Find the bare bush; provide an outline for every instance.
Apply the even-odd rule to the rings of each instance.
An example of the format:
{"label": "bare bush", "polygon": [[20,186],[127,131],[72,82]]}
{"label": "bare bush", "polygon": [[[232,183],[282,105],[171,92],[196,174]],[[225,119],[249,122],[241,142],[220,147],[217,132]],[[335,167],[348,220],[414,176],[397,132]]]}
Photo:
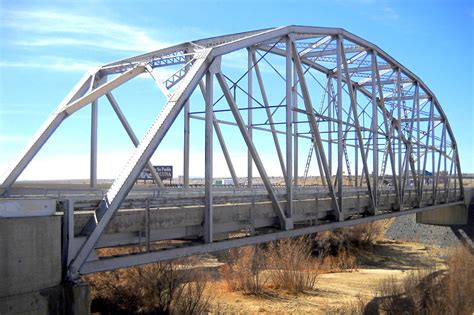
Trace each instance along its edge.
{"label": "bare bush", "polygon": [[312,243],[310,237],[302,237],[294,239],[282,240],[270,244],[266,252],[266,257],[267,265],[270,270],[270,275],[272,283],[275,287],[287,290],[292,293],[298,293],[307,290],[313,289],[318,277],[319,262],[312,257]]}
{"label": "bare bush", "polygon": [[370,296],[357,295],[355,300],[350,300],[347,302],[345,302],[340,306],[337,309],[329,311],[328,314],[335,315],[360,315],[375,314],[379,314],[376,312],[367,312],[366,307],[366,305],[371,298]]}
{"label": "bare bush", "polygon": [[387,314],[470,314],[474,313],[474,298],[472,294],[474,291],[474,256],[469,253],[465,248],[456,248],[450,253],[447,263],[448,270],[419,269],[409,273],[403,280],[399,280],[393,277],[385,279],[381,283],[377,293],[377,297],[366,306],[366,310],[381,311]]}
{"label": "bare bush", "polygon": [[221,267],[221,274],[230,289],[235,290],[240,290],[247,294],[257,294],[261,293],[269,277],[263,273],[265,266],[265,258],[262,250],[256,245],[254,246],[248,246],[229,250],[228,256],[229,262]]}
{"label": "bare bush", "polygon": [[378,221],[373,221],[368,223],[355,225],[348,229],[349,241],[353,244],[364,247],[370,247],[378,240],[383,236],[384,221]]}
{"label": "bare bush", "polygon": [[210,301],[203,294],[208,280],[199,272],[195,272],[190,266],[190,260],[155,263],[139,267],[118,270],[91,275],[87,279],[92,287],[92,295],[97,308],[103,312],[122,314],[154,314],[159,313],[182,314],[203,314],[207,309]]}
{"label": "bare bush", "polygon": [[357,269],[358,265],[356,256],[349,250],[343,248],[336,256],[328,255],[321,258],[322,263],[321,264],[321,269],[332,272],[345,271],[345,272],[349,271],[353,271]]}
{"label": "bare bush", "polygon": [[474,313],[474,256],[464,247],[457,247],[452,250],[447,261],[449,272],[445,280],[446,302],[448,311],[452,314],[469,314]]}

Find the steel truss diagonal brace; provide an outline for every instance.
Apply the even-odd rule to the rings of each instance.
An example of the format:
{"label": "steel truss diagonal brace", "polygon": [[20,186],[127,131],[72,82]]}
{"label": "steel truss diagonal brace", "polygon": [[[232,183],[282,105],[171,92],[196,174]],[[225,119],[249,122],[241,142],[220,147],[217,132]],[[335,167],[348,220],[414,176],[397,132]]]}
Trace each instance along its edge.
{"label": "steel truss diagonal brace", "polygon": [[237,106],[230,92],[224,76],[221,72],[217,72],[216,77],[223,92],[242,135],[250,152],[272,202],[275,211],[279,218],[282,229],[288,230],[293,228],[293,223],[291,219],[286,217],[272,187],[269,179],[262,162],[252,141],[245,126],[243,119],[240,114]]}
{"label": "steel truss diagonal brace", "polygon": [[94,70],[87,73],[77,84],[58,106],[56,110],[43,125],[38,131],[17,162],[5,178],[0,179],[1,186],[0,187],[0,195],[4,194],[11,186],[21,174],[34,157],[40,150],[54,132],[68,116],[68,115],[63,109],[69,104],[82,97],[91,87],[98,70]]}
{"label": "steel truss diagonal brace", "polygon": [[92,228],[83,232],[90,233],[77,255],[71,263],[69,267],[69,271],[72,277],[80,273],[80,269],[85,263],[111,219],[117,211],[125,197],[132,188],[140,172],[149,160],[164,137],[183,107],[185,102],[190,96],[207,70],[209,62],[208,58],[211,48],[200,52],[196,61],[153,123],[149,130],[132,155],[124,169],[117,179],[114,182],[96,211],[96,215],[100,215],[95,227],[94,221],[89,221],[88,226],[92,223]]}
{"label": "steel truss diagonal brace", "polygon": [[[390,159],[392,170],[392,177],[394,185],[395,192],[398,209],[401,209],[401,204],[398,184],[395,167],[395,163],[393,150],[392,145],[392,135],[389,129],[393,129],[386,123],[388,118],[391,122],[394,117],[384,115],[383,121],[386,131],[388,135],[388,152]],[[374,66],[376,71],[375,71],[380,100],[381,106],[385,107],[384,102],[383,92],[381,84],[380,74],[377,61]],[[399,130],[400,139],[401,137],[401,131]]]}
{"label": "steel truss diagonal brace", "polygon": [[300,85],[303,95],[304,103],[306,108],[306,112],[308,117],[312,135],[314,140],[313,142],[315,146],[316,151],[320,152],[321,160],[325,174],[326,180],[333,203],[337,211],[338,219],[341,221],[342,217],[341,209],[336,197],[334,189],[330,175],[326,156],[324,150],[319,130],[315,117],[313,113],[313,105],[312,105],[309,93],[298,53],[295,45],[292,45],[294,62],[295,62],[296,70],[298,74]]}
{"label": "steel truss diagonal brace", "polygon": [[272,114],[270,110],[270,106],[262,76],[259,67],[259,65],[256,58],[255,51],[252,50],[251,52],[254,68],[262,98],[265,108],[265,110],[272,134],[273,139],[278,158],[284,179],[288,184],[287,172],[278,138]]}
{"label": "steel truss diagonal brace", "polygon": [[144,71],[145,67],[139,66],[124,73],[118,77],[108,82],[86,94],[93,84],[93,81],[99,79],[97,71],[93,71],[84,76],[74,89],[68,95],[58,107],[56,111],[36,134],[31,143],[27,148],[25,152],[6,178],[2,180],[0,194],[3,194],[16,180],[39,151],[49,138],[65,119],[79,109],[96,100],[111,90],[119,86]]}
{"label": "steel truss diagonal brace", "polygon": [[[235,171],[231,158],[226,145],[221,129],[216,117],[214,113],[213,116],[213,125],[223,154],[225,159],[235,186],[237,187],[239,186],[238,182],[238,178]],[[205,83],[201,80],[199,83],[199,86],[204,99],[206,98],[206,87]]]}
{"label": "steel truss diagonal brace", "polygon": [[[139,144],[139,141],[136,135],[119,106],[117,102],[110,91],[106,96],[108,100],[127,133],[133,144],[136,148]],[[151,174],[155,180],[159,187],[164,187],[163,183],[157,172],[150,161],[148,161],[147,166]]]}
{"label": "steel truss diagonal brace", "polygon": [[[367,162],[367,157],[365,153],[363,139],[361,131],[356,101],[353,87],[350,80],[350,76],[348,71],[348,67],[346,57],[342,40],[341,39],[339,48],[340,50],[347,84],[349,91],[350,101],[351,107],[354,117],[355,126],[357,137],[358,145],[360,152],[363,164],[363,168],[366,178],[370,178]],[[376,207],[374,195],[373,191],[371,188],[370,180],[368,180],[367,183],[368,192],[370,197],[372,208],[375,215],[376,211]]]}

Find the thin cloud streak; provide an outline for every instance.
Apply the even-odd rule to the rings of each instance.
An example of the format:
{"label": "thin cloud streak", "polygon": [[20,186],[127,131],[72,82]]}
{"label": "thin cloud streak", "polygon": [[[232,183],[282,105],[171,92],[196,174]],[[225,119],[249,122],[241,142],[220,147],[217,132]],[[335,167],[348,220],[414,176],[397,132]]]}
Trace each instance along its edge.
{"label": "thin cloud streak", "polygon": [[24,34],[24,39],[15,42],[15,44],[25,46],[49,47],[52,46],[87,46],[99,49],[105,49],[140,52],[151,51],[171,45],[170,43],[163,42],[156,40],[144,30],[140,28],[115,22],[104,18],[74,15],[63,12],[46,10],[32,11],[23,10],[21,11],[6,11],[4,15],[5,19],[3,23],[3,27],[13,29]]}

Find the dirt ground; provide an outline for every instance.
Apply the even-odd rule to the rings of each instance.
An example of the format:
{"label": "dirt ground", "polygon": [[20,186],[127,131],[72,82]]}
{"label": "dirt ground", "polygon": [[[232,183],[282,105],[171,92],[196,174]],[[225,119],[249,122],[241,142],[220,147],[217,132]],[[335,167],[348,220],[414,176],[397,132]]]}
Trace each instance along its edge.
{"label": "dirt ground", "polygon": [[429,247],[416,243],[405,243],[381,241],[369,251],[360,251],[357,256],[360,267],[351,272],[345,272],[321,274],[314,290],[295,295],[270,289],[260,296],[246,295],[240,292],[234,292],[228,289],[224,280],[216,280],[211,282],[206,293],[210,298],[210,313],[215,314],[223,313],[242,314],[264,313],[275,314],[319,314],[342,313],[350,305],[356,305],[362,301],[368,301],[373,297],[379,286],[380,281],[390,276],[401,279],[412,270],[419,268],[433,268],[440,269],[445,267],[441,258],[444,250],[434,247]]}

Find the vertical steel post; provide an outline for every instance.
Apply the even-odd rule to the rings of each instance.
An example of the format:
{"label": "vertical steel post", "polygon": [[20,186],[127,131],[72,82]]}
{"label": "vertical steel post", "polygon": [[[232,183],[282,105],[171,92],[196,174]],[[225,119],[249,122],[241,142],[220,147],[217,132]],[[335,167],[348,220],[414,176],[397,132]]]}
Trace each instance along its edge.
{"label": "vertical steel post", "polygon": [[[229,171],[233,180],[234,186],[238,187],[239,185],[238,177],[237,176],[228,150],[219,124],[218,122],[215,114],[213,114],[213,124],[215,132],[224,156],[224,158],[229,169]],[[205,84],[202,80],[199,82],[199,86],[201,90],[203,96],[205,101],[206,89]]]}
{"label": "vertical steel post", "polygon": [[97,182],[97,144],[98,122],[98,101],[96,98],[91,104],[91,131],[90,154],[90,188],[96,188]]}
{"label": "vertical steel post", "polygon": [[206,74],[206,84],[205,107],[205,207],[203,233],[205,243],[211,243],[213,240],[213,203],[212,188],[213,154],[213,121],[214,117],[213,108],[213,75],[209,70]]}
{"label": "vertical steel post", "polygon": [[[343,209],[343,177],[342,173],[343,167],[343,128],[342,124],[343,120],[342,113],[342,64],[343,53],[342,48],[343,43],[341,35],[338,35],[337,40],[337,106],[338,104],[337,110],[338,142],[338,165],[336,177],[338,181],[338,185],[337,189],[338,193],[338,201],[341,212]],[[350,77],[346,78],[348,85],[350,84]],[[341,215],[339,220],[343,219]]]}
{"label": "vertical steel post", "polygon": [[[248,85],[247,90],[248,96],[247,103],[248,109],[247,124],[248,128],[247,129],[249,137],[252,142],[253,134],[253,130],[252,126],[253,122],[253,108],[252,110],[253,104],[253,67],[252,52],[249,47],[247,52],[248,58],[248,72],[247,76],[248,80]],[[247,149],[247,181],[248,187],[253,187],[253,162],[251,153],[249,149]]]}
{"label": "vertical steel post", "polygon": [[183,187],[188,189],[189,185],[189,168],[190,146],[190,119],[189,115],[190,107],[189,99],[185,102],[184,107],[184,137],[183,146],[184,144],[183,153]]}
{"label": "vertical steel post", "polygon": [[146,231],[145,230],[146,244],[146,251],[149,252],[150,250],[150,243],[151,239],[150,234],[151,230],[150,225],[151,227],[150,216],[150,200],[148,197],[146,200],[146,216],[145,220],[146,226],[145,225]]}
{"label": "vertical steel post", "polygon": [[[398,108],[398,122],[397,120],[398,128],[398,175],[399,191],[398,193],[400,197],[400,211],[403,207],[403,199],[401,195],[402,191],[401,187],[402,179],[402,145],[401,134],[403,129],[401,125],[402,119],[402,104],[401,99],[402,93],[401,78],[401,72],[400,68],[397,68],[397,90],[398,98],[397,102]],[[395,174],[392,175],[395,176]]]}
{"label": "vertical steel post", "polygon": [[292,99],[292,104],[294,109],[293,114],[293,131],[294,135],[293,140],[293,149],[294,155],[293,159],[294,171],[293,170],[294,185],[295,187],[299,185],[298,176],[299,148],[298,144],[299,140],[298,131],[298,111],[297,113],[298,105],[297,80],[297,75],[295,65],[293,65],[293,76]]}
{"label": "vertical steel post", "polygon": [[417,147],[417,182],[418,202],[418,206],[421,207],[422,189],[421,177],[420,160],[421,156],[420,155],[421,148],[420,143],[420,132],[421,134],[420,125],[420,114],[419,93],[419,83],[415,82],[416,86],[415,88],[416,110],[417,119],[416,124],[417,139],[416,143]]}
{"label": "vertical steel post", "polygon": [[293,80],[292,71],[292,46],[293,44],[290,36],[287,36],[286,41],[286,176],[286,180],[287,204],[285,212],[287,218],[292,218],[293,206],[292,200],[293,198],[293,182],[292,184],[293,177],[293,164],[292,157],[293,159],[292,144],[292,129],[293,125],[292,118],[293,120],[292,105],[292,78]]}
{"label": "vertical steel post", "polygon": [[[379,204],[378,191],[378,109],[376,93],[377,89],[376,84],[376,74],[377,54],[375,50],[372,50],[371,56],[372,80],[372,123],[373,147],[373,168],[372,172],[373,178],[373,194],[375,207],[377,208]],[[369,178],[366,180],[370,180]]]}
{"label": "vertical steel post", "polygon": [[[334,96],[332,93],[333,88],[332,85],[332,77],[328,75],[327,87],[326,85],[328,96],[328,114],[329,118],[328,123],[328,160],[330,177],[332,180],[332,129],[333,125],[332,116],[332,112]],[[322,173],[320,177],[323,177]]]}
{"label": "vertical steel post", "polygon": [[[443,154],[444,164],[444,185],[445,199],[445,203],[449,202],[448,201],[447,197],[448,192],[447,187],[449,179],[448,171],[447,166],[447,149],[446,144],[447,146],[446,135],[446,128],[443,129],[444,141],[444,146],[443,144],[444,150]],[[446,122],[444,121],[443,123],[445,124]]]}
{"label": "vertical steel post", "polygon": [[433,100],[430,100],[430,110],[428,124],[427,129],[425,134],[426,138],[425,146],[424,151],[424,155],[422,172],[423,172],[421,176],[422,180],[421,187],[421,199],[423,202],[424,186],[425,182],[426,162],[427,164],[428,149],[431,131],[434,127],[433,115],[434,105]]}
{"label": "vertical steel post", "polygon": [[[190,113],[189,115],[190,109],[190,102],[188,98],[184,104],[184,123],[183,156],[183,187],[188,189],[189,185],[189,170],[190,148]],[[185,58],[186,63],[190,62],[191,57],[187,55]],[[188,70],[190,69],[185,69]]]}
{"label": "vertical steel post", "polygon": [[[444,149],[445,151],[444,144],[445,131],[446,127],[444,123],[443,125],[440,142],[440,146],[439,153],[437,170],[433,190],[434,202],[435,206],[437,202],[438,188],[439,177],[441,169],[441,163],[443,151]],[[434,150],[434,145],[433,147],[433,152]]]}
{"label": "vertical steel post", "polygon": [[63,201],[63,213],[62,236],[62,274],[63,280],[68,280],[69,276],[68,271],[68,267],[73,255],[71,245],[73,243],[74,235],[74,200],[70,199]]}
{"label": "vertical steel post", "polygon": [[[432,197],[433,199],[436,195],[435,190],[435,177],[437,177],[437,173],[435,173],[435,133],[434,128],[435,130],[434,113],[434,99],[432,104],[433,108],[431,115],[430,120],[432,120],[431,139],[432,148],[431,153],[432,170],[432,174],[431,178],[432,182]],[[433,204],[437,204],[435,200],[433,200]]]}
{"label": "vertical steel post", "polygon": [[[355,173],[355,179],[354,184],[356,188],[358,185],[358,169],[359,165],[358,146],[358,140],[356,135],[354,138],[354,145]],[[353,95],[355,104],[354,104],[356,108],[358,107],[357,98],[357,89],[355,89]],[[354,118],[356,114],[357,112],[358,111],[354,112]]]}

